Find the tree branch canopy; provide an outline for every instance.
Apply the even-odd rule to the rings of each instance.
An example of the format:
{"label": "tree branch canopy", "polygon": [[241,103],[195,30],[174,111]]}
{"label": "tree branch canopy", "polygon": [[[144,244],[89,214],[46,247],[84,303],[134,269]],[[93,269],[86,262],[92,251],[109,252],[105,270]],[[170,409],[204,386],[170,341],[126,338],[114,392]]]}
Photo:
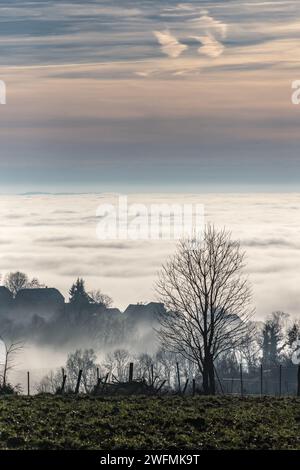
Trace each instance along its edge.
{"label": "tree branch canopy", "polygon": [[219,231],[213,226],[209,225],[205,227],[203,236],[181,240],[175,253],[162,268],[156,287],[160,300],[164,303],[168,313],[160,318],[160,325],[159,336],[165,347],[190,359],[197,363],[202,371],[206,368],[207,361],[212,363],[218,356],[232,348],[241,346],[245,337],[249,335],[249,320],[254,312],[251,306],[252,294],[247,277],[243,274],[245,253],[241,251],[239,242],[232,241],[230,232],[223,229]]}

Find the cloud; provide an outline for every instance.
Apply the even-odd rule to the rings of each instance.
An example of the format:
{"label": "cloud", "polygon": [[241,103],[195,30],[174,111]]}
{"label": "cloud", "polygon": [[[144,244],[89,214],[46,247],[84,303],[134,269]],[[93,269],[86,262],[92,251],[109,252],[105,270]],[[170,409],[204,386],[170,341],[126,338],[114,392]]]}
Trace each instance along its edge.
{"label": "cloud", "polygon": [[197,18],[194,18],[188,21],[191,25],[199,30],[211,35],[216,36],[223,39],[226,37],[228,28],[226,23],[216,19],[206,13]]}
{"label": "cloud", "polygon": [[163,53],[167,55],[171,58],[176,58],[180,56],[183,52],[185,50],[189,47],[188,46],[179,42],[175,36],[171,34],[172,33],[168,30],[163,30],[165,31],[154,31],[153,33],[161,46],[161,50]]}
{"label": "cloud", "polygon": [[164,9],[164,11],[169,12],[184,11],[186,10],[190,11],[194,11],[194,7],[192,4],[188,3],[180,3],[175,6],[168,7]]}
{"label": "cloud", "polygon": [[[183,26],[186,31],[186,36],[195,39],[203,45],[198,49],[198,53],[213,58],[219,57],[223,52],[225,48],[221,41],[227,34],[227,24],[209,15],[207,11],[202,11],[202,15],[188,20],[183,19]],[[176,37],[167,29],[163,31],[152,31],[161,46],[161,51],[169,57],[177,58],[189,47],[185,44],[180,43]],[[179,4],[175,7],[175,11],[193,11],[190,5]],[[197,30],[197,35],[189,36],[187,32],[191,30]],[[186,70],[182,74],[180,69],[178,75],[186,75]],[[148,76],[146,75],[140,75],[141,76]]]}
{"label": "cloud", "polygon": [[295,242],[294,240],[290,240],[283,238],[265,238],[257,239],[259,238],[254,238],[252,239],[248,239],[242,240],[242,245],[246,247],[258,247],[266,249],[267,248],[278,247],[285,248],[283,247],[290,248],[294,248],[298,249],[300,248],[300,244]]}
{"label": "cloud", "polygon": [[[113,297],[116,306],[124,308],[131,302],[154,298],[153,286],[160,266],[174,250],[175,242],[132,242],[125,240],[108,241],[104,242],[96,239],[95,223],[89,215],[95,212],[100,201],[114,202],[114,196],[101,197],[96,195],[75,195],[67,195],[26,197],[22,196],[1,197],[0,213],[1,227],[1,241],[11,241],[6,245],[0,245],[1,273],[19,270],[25,271],[31,277],[37,277],[49,286],[57,286],[66,297],[71,284],[77,276],[84,276],[89,290],[99,287]],[[206,222],[211,221],[218,227],[226,227],[232,231],[233,238],[240,240],[247,254],[246,268],[253,285],[258,316],[263,317],[267,312],[280,308],[294,315],[298,313],[296,302],[296,289],[300,281],[300,253],[298,213],[300,209],[300,194],[203,194],[132,194],[129,202],[150,204],[155,203],[200,203],[205,205]],[[17,218],[13,226],[5,216],[21,206],[24,212],[24,219]],[[57,222],[51,229],[45,222],[54,220]]]}
{"label": "cloud", "polygon": [[206,12],[202,16],[189,20],[190,24],[199,31],[201,32],[201,35],[190,36],[200,42],[202,45],[198,50],[199,53],[207,56],[213,58],[219,57],[223,52],[225,48],[221,40],[226,38],[227,32],[227,24],[215,19]]}
{"label": "cloud", "polygon": [[202,45],[198,50],[199,53],[214,58],[218,57],[223,53],[224,49],[224,45],[220,42],[213,36],[210,34],[206,35],[208,36],[194,36],[192,37],[201,43],[202,43]]}

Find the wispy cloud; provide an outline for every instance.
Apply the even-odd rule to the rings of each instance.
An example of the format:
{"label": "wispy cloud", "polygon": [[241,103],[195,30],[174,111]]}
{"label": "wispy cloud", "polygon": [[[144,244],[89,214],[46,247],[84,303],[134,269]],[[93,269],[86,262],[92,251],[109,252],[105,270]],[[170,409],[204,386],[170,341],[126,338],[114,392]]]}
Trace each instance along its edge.
{"label": "wispy cloud", "polygon": [[154,31],[153,33],[157,39],[161,47],[162,52],[172,58],[176,58],[181,55],[183,51],[187,49],[188,46],[179,42],[175,36],[168,30],[164,30],[166,31]]}
{"label": "wispy cloud", "polygon": [[199,53],[214,58],[218,57],[223,53],[224,49],[224,45],[220,42],[214,37],[210,34],[209,34],[205,36],[194,36],[193,38],[200,42],[202,45],[198,50]]}
{"label": "wispy cloud", "polygon": [[[227,25],[226,23],[215,18],[206,11],[201,11],[199,17],[199,10],[190,4],[179,4],[174,7],[164,10],[166,12],[175,12],[180,15],[184,12],[183,17],[182,29],[184,30],[183,37],[195,39],[203,45],[198,50],[198,54],[203,54],[211,58],[219,57],[223,52],[225,48],[224,44],[221,42],[226,38],[227,32]],[[154,31],[155,36],[161,46],[161,51],[169,57],[176,58],[180,56],[188,47],[186,44],[179,42],[176,36],[167,29],[163,31]],[[186,11],[187,12],[194,17],[186,19],[185,15]],[[196,33],[191,36],[191,32]]]}
{"label": "wispy cloud", "polygon": [[228,28],[227,24],[217,19],[205,12],[204,14],[199,17],[188,20],[188,22],[193,28],[197,28],[199,30],[207,33],[221,38],[225,38],[227,34],[227,30]]}
{"label": "wispy cloud", "polygon": [[227,32],[227,24],[218,20],[211,16],[206,12],[201,16],[190,20],[189,21],[193,28],[195,28],[202,33],[199,35],[190,36],[200,42],[203,45],[198,49],[198,53],[203,54],[209,57],[214,58],[219,57],[224,51],[225,47],[221,40],[226,38]]}

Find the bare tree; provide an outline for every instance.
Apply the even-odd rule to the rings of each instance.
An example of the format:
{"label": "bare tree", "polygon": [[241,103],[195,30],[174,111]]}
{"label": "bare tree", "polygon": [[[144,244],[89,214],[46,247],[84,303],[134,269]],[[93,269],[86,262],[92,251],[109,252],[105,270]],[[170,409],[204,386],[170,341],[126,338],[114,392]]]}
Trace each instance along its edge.
{"label": "bare tree", "polygon": [[8,374],[16,365],[16,357],[18,353],[22,350],[24,346],[23,342],[19,341],[10,342],[0,337],[0,341],[2,342],[4,351],[4,360],[2,366],[2,371],[0,375],[1,382],[0,386],[4,388],[7,384]]}
{"label": "bare tree", "polygon": [[113,301],[111,297],[107,295],[102,293],[102,291],[98,289],[99,290],[94,290],[88,293],[89,296],[93,303],[105,306],[107,308],[111,307],[113,303]]}
{"label": "bare tree", "polygon": [[27,288],[37,288],[46,287],[37,280],[39,279],[33,278],[31,281],[26,274],[18,271],[16,272],[12,272],[7,274],[4,279],[4,285],[10,290],[14,297],[15,297],[20,290]]}
{"label": "bare tree", "polygon": [[28,277],[25,273],[19,272],[13,272],[15,273],[10,273],[5,276],[4,283],[5,287],[7,287],[11,292],[14,296],[22,289],[26,288],[28,285],[29,281]]}
{"label": "bare tree", "polygon": [[151,356],[147,353],[143,353],[139,355],[138,355],[136,359],[136,367],[135,365],[136,374],[140,379],[144,379],[148,381],[150,383],[152,383],[152,371],[154,374],[154,366],[156,365],[152,356]]}
{"label": "bare tree", "polygon": [[245,333],[243,343],[237,349],[237,354],[239,358],[239,362],[245,363],[249,373],[254,373],[257,369],[261,361],[260,330],[255,322],[249,322],[249,331]]}
{"label": "bare tree", "polygon": [[130,359],[130,354],[127,350],[123,349],[116,349],[113,353],[106,356],[106,361],[105,366],[109,374],[114,378],[121,382],[125,382],[128,377],[128,370]]}
{"label": "bare tree", "polygon": [[36,389],[37,393],[50,393],[55,394],[59,390],[60,390],[62,383],[62,373],[61,369],[56,371],[50,371],[50,373],[44,376],[40,382],[36,385]]}
{"label": "bare tree", "polygon": [[270,367],[275,366],[279,364],[283,353],[288,343],[286,339],[287,322],[290,315],[280,311],[276,311],[271,314],[264,323],[262,331],[262,336],[261,343],[263,355],[262,361],[265,367]]}
{"label": "bare tree", "polygon": [[171,388],[172,386],[173,377],[175,376],[176,359],[176,355],[171,352],[164,349],[160,349],[156,354],[156,359],[158,366],[157,366],[160,372],[160,375],[166,379],[168,387]]}
{"label": "bare tree", "polygon": [[163,267],[157,285],[157,291],[161,301],[165,304],[168,313],[160,317],[160,328],[158,333],[164,347],[196,363],[202,376],[204,394],[215,394],[215,376],[214,361],[223,353],[242,345],[245,337],[249,332],[248,321],[253,313],[251,306],[251,291],[247,278],[243,275],[244,261],[244,254],[241,250],[238,242],[231,240],[231,234],[224,229],[220,231],[208,224],[205,228],[202,238],[198,237],[182,240],[179,244],[175,254]]}
{"label": "bare tree", "polygon": [[100,368],[96,362],[97,358],[94,349],[88,349],[82,350],[80,349],[68,355],[66,366],[66,371],[68,386],[74,390],[77,381],[78,375],[80,370],[82,370],[81,388],[87,393],[91,392],[97,381],[97,367]]}
{"label": "bare tree", "polygon": [[28,288],[33,289],[40,288],[44,288],[46,287],[45,284],[41,283],[40,282],[37,278],[33,278],[28,282],[27,287]]}

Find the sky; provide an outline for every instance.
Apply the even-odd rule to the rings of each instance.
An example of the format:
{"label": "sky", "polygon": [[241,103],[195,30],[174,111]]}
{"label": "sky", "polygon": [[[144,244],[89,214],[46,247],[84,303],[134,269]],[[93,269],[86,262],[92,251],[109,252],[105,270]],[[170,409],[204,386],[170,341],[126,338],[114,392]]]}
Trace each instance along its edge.
{"label": "sky", "polygon": [[291,103],[291,82],[300,78],[300,6],[298,0],[258,1],[243,0],[174,2],[165,0],[138,1],[121,0],[67,1],[55,0],[41,1],[1,1],[0,14],[0,79],[5,81],[7,89],[7,105],[0,105],[0,193],[16,193],[34,191],[67,192],[100,192],[104,191],[129,192],[154,191],[241,192],[298,191],[300,175],[299,142],[300,107]]}

